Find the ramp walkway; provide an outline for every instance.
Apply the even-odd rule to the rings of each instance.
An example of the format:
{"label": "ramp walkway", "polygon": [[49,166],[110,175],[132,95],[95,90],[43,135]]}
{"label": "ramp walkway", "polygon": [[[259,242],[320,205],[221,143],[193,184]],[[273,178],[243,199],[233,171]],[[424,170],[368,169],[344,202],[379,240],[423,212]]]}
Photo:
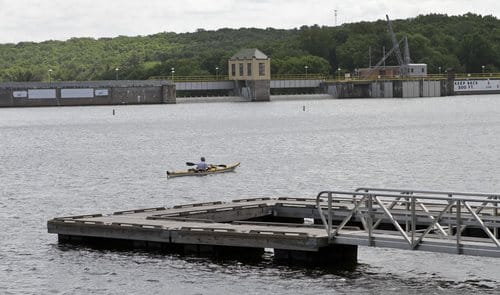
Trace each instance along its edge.
{"label": "ramp walkway", "polygon": [[[324,191],[319,193],[316,199],[318,210],[330,243],[396,248],[410,250],[422,250],[426,251],[494,257],[500,257],[500,247],[499,234],[500,220],[499,211],[500,195],[496,194],[408,190],[372,188],[359,188],[354,192],[332,191]],[[344,231],[344,226],[349,224],[360,224],[361,230],[356,232]],[[339,205],[349,210],[335,210]],[[325,200],[327,204],[327,210],[322,209],[324,205]]]}

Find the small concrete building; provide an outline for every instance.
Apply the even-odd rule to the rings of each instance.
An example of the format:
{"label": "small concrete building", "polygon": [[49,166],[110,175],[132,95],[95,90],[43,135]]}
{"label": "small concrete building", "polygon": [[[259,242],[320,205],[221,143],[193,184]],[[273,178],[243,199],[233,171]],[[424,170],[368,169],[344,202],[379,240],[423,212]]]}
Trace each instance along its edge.
{"label": "small concrete building", "polygon": [[252,101],[270,101],[270,81],[271,77],[270,62],[270,58],[259,50],[254,48],[255,49],[242,49],[228,60],[229,80],[234,80],[238,94]]}
{"label": "small concrete building", "polygon": [[408,76],[413,77],[427,77],[427,64],[421,63],[417,64],[415,63],[411,63],[407,65],[408,71]]}
{"label": "small concrete building", "polygon": [[270,63],[270,58],[263,53],[259,50],[254,48],[255,49],[243,49],[231,57],[228,62],[229,76],[230,80],[271,80]]}

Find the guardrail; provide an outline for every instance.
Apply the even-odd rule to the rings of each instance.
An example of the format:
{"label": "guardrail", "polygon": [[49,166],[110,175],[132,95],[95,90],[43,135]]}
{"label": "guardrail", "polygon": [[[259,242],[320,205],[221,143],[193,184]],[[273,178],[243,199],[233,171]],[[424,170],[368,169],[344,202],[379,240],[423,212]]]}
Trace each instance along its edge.
{"label": "guardrail", "polygon": [[314,73],[310,74],[275,74],[271,76],[271,80],[326,80],[330,77],[329,76],[324,74],[317,74]]}
{"label": "guardrail", "polygon": [[[429,74],[425,76],[400,76],[380,75],[376,75],[367,77],[352,75],[350,77],[328,76],[324,81],[333,82],[337,81],[340,82],[361,82],[384,81],[407,81],[430,80],[448,80],[448,74]],[[454,75],[454,79],[500,79],[500,73],[458,73]]]}
{"label": "guardrail", "polygon": [[458,73],[455,75],[455,79],[459,78],[462,79],[477,79],[475,78],[482,79],[496,79],[500,78],[500,73]]}
{"label": "guardrail", "polygon": [[[153,76],[148,78],[148,80],[172,80],[175,82],[204,82],[225,81],[229,81],[229,76],[225,75],[209,75],[187,76],[177,76]],[[327,80],[329,76],[322,74],[279,74],[275,75],[272,75],[271,80]]]}
{"label": "guardrail", "polygon": [[[485,205],[491,200],[500,200],[500,194],[480,193],[464,192],[442,191],[423,190],[403,189],[394,189],[376,188],[363,187],[355,189],[356,193],[361,191],[367,193],[372,192],[383,193],[398,193],[402,195],[412,195],[417,194],[421,196],[445,196],[449,198],[458,197],[471,197],[475,199],[478,198],[485,198],[486,201],[483,202],[476,213],[480,214],[483,210]],[[495,202],[492,215],[496,216],[500,216],[499,212],[499,204]],[[493,228],[495,237],[498,236],[499,229],[497,227]],[[425,205],[421,203],[420,205],[424,211],[429,212]],[[460,230],[463,232],[467,226],[466,225]]]}
{"label": "guardrail", "polygon": [[171,80],[175,82],[206,82],[221,81],[225,81],[229,80],[228,76],[226,75],[207,75],[185,76],[177,76],[173,75],[175,76],[153,76],[148,78],[148,80]]}
{"label": "guardrail", "polygon": [[[500,205],[500,196],[496,194],[483,194],[456,192],[449,192],[368,188],[360,188],[354,192],[336,191],[321,191],[316,198],[316,206],[330,241],[344,234],[343,230],[347,223],[356,217],[361,221],[369,246],[374,246],[373,240],[377,234],[377,228],[382,222],[391,223],[394,227],[397,234],[404,240],[411,250],[417,250],[425,241],[440,239],[454,242],[457,253],[461,253],[463,245],[463,232],[466,227],[481,228],[487,237],[479,242],[484,244],[485,240],[494,245],[495,256],[500,254],[500,242],[498,238],[498,230],[500,223],[498,212]],[[337,227],[333,226],[333,203],[349,203],[351,208]],[[427,225],[424,230],[417,230],[417,225]],[[480,245],[477,252],[488,253]],[[320,201],[327,198],[326,217],[325,214],[325,204]],[[472,244],[467,247],[476,247]],[[405,224],[405,230],[401,224]],[[441,225],[442,220],[446,223]]]}
{"label": "guardrail", "polygon": [[[336,81],[343,82],[348,82],[355,81],[364,82],[380,80],[386,80],[391,81],[396,80],[423,80],[421,79],[430,80],[444,80],[448,79],[448,73],[436,74],[429,74],[424,77],[405,77],[401,76],[379,75],[368,77],[358,76],[354,74],[346,78],[345,74],[339,75],[329,75],[314,73],[309,74],[275,74],[271,76],[271,80],[320,80],[332,82]],[[150,80],[172,80],[175,82],[203,82],[228,81],[230,78],[226,75],[206,75],[184,76],[177,76],[154,76],[147,78]],[[455,73],[455,79],[500,79],[500,73]]]}

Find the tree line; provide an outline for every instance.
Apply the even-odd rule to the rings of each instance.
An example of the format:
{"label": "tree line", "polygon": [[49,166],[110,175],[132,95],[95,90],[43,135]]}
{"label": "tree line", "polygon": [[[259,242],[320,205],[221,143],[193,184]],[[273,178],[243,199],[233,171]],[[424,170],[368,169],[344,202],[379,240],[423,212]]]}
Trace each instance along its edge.
{"label": "tree line", "polygon": [[[147,79],[154,76],[170,76],[173,67],[176,75],[184,76],[201,75],[227,75],[227,60],[241,48],[258,48],[271,58],[272,74],[303,74],[307,65],[308,73],[337,74],[339,70],[349,72],[375,64],[382,57],[384,46],[388,52],[392,45],[385,19],[373,22],[357,22],[334,27],[313,25],[288,30],[271,28],[263,29],[249,28],[231,29],[227,28],[211,31],[200,29],[192,33],[180,33],[164,32],[146,36],[103,38],[73,38],[65,41],[25,42],[14,44],[0,44],[0,81],[73,81],[127,79]],[[398,40],[404,36],[408,38],[412,60],[416,63],[428,63],[429,73],[438,73],[438,69],[452,68],[459,72],[479,73],[483,71],[500,72],[500,21],[494,16],[485,16],[469,13],[461,16],[450,16],[442,14],[420,15],[414,18],[392,21]],[[397,60],[391,56],[385,64],[397,65]]]}

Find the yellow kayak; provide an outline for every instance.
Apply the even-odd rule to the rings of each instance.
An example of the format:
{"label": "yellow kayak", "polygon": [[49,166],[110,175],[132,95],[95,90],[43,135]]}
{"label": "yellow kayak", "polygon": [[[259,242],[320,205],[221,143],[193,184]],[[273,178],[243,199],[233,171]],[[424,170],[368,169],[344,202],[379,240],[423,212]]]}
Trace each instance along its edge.
{"label": "yellow kayak", "polygon": [[168,178],[187,176],[202,176],[221,173],[230,172],[234,171],[240,164],[238,161],[237,163],[230,165],[215,165],[211,166],[208,170],[202,170],[202,171],[194,169],[190,169],[186,171],[167,171],[166,173]]}

